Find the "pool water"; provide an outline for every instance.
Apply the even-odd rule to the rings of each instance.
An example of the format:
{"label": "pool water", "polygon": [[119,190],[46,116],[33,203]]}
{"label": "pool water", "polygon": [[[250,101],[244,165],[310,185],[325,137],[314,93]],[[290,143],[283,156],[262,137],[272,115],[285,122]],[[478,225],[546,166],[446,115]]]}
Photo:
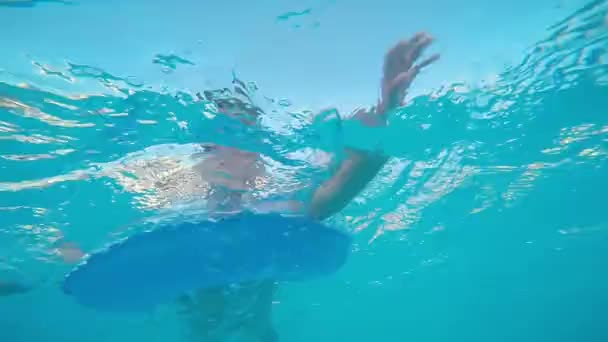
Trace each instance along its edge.
{"label": "pool water", "polygon": [[[391,158],[375,179],[342,211],[325,222],[352,235],[355,241],[347,264],[335,275],[312,281],[280,284],[273,302],[273,324],[281,341],[608,341],[607,253],[608,233],[608,0],[484,4],[472,0],[458,7],[441,1],[428,5],[384,4],[317,1],[251,5],[218,3],[205,6],[186,0],[172,4],[40,1],[0,2],[0,124],[0,341],[196,341],[175,304],[144,314],[114,314],[83,307],[61,292],[61,282],[81,256],[135,233],[131,224],[174,213],[208,214],[209,186],[196,181],[196,165],[214,154],[206,145],[217,144],[261,154],[265,172],[246,195],[253,201],[292,192],[300,197],[332,173],[331,155],[340,158],[344,146],[384,150]],[[386,128],[372,128],[335,118],[347,116],[354,107],[374,104],[383,50],[404,34],[381,23],[400,25],[391,12],[402,12],[412,26],[435,28],[442,60],[424,71],[409,95],[406,105],[393,114]],[[241,90],[237,96],[263,109],[258,127],[216,113],[215,108],[195,93],[225,87]],[[447,23],[469,23],[472,17],[497,25],[485,30],[472,24],[442,26]],[[201,21],[215,31],[192,30],[186,25]],[[249,29],[269,34],[237,39]],[[374,29],[355,23],[368,18]],[[350,53],[368,44],[361,55]],[[405,26],[406,35],[420,28]],[[224,336],[229,342],[243,337]]]}

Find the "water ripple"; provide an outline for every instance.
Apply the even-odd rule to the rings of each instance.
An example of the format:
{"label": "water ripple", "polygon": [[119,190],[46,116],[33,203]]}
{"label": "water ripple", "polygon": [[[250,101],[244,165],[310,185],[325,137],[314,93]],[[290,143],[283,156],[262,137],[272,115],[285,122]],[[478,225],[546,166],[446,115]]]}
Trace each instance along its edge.
{"label": "water ripple", "polygon": [[[204,161],[220,164],[208,146],[220,145],[258,154],[261,173],[248,185],[229,183],[251,201],[283,193],[304,193],[329,175],[345,144],[365,149],[381,148],[393,157],[376,178],[333,222],[347,226],[366,241],[400,240],[406,231],[421,241],[429,236],[416,233],[422,231],[442,235],[464,220],[518,207],[547,179],[580,167],[599,167],[608,160],[608,118],[605,114],[606,88],[608,84],[607,25],[608,1],[595,1],[549,29],[548,36],[531,47],[521,62],[481,85],[454,83],[413,99],[397,111],[386,129],[371,129],[351,121],[339,121],[336,109],[294,111],[296,99],[267,98],[255,83],[235,79],[224,89],[155,91],[130,76],[119,76],[97,67],[70,62],[63,68],[32,61],[33,67],[44,76],[75,84],[88,80],[102,86],[102,93],[71,93],[35,86],[31,79],[0,80],[0,213],[3,219],[19,211],[0,232],[2,241],[11,241],[18,246],[27,246],[27,253],[14,253],[16,247],[1,250],[0,257],[14,264],[20,259],[53,260],[56,240],[85,228],[96,239],[87,243],[98,247],[116,227],[91,222],[112,211],[119,226],[173,208],[204,208],[212,188],[202,175],[207,170],[199,165]],[[239,104],[258,115],[259,126],[253,127],[218,113],[217,100],[224,100],[227,105]],[[196,68],[193,62],[175,55],[157,54],[153,62],[171,71],[183,65]],[[237,175],[243,168],[231,164],[229,171]],[[86,222],[78,215],[89,215]]]}

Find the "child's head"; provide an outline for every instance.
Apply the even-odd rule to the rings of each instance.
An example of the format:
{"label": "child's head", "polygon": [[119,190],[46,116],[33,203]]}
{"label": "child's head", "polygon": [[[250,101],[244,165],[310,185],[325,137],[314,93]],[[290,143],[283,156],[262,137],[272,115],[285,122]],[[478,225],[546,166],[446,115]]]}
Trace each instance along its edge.
{"label": "child's head", "polygon": [[[222,113],[239,120],[245,125],[252,126],[256,124],[258,117],[264,112],[259,108],[251,103],[249,97],[239,92],[234,95],[229,89],[225,88],[220,90],[208,91],[203,92],[205,99],[215,104],[219,113]],[[238,97],[244,97],[247,101],[243,101]],[[203,97],[197,94],[199,98]]]}

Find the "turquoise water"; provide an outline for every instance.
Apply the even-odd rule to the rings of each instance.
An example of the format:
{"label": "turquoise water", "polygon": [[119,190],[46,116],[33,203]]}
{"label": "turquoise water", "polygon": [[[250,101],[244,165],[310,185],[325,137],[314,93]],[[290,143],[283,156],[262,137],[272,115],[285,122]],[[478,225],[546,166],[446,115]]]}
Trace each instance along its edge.
{"label": "turquoise water", "polygon": [[[5,60],[0,65],[0,280],[33,287],[0,297],[0,336],[2,341],[187,341],[192,339],[176,307],[169,305],[147,315],[104,314],[81,307],[60,292],[61,277],[73,267],[58,248],[67,241],[88,253],[130,234],[129,224],[167,212],[206,207],[205,187],[192,191],[192,167],[209,154],[199,143],[216,143],[262,154],[267,172],[250,196],[260,198],[306,188],[331,174],[331,165],[323,161],[330,153],[339,155],[344,145],[384,149],[392,158],[371,183],[348,207],[327,222],[354,235],[355,245],[348,263],[337,275],[312,282],[281,285],[273,304],[273,321],[281,341],[378,341],[503,341],[607,341],[608,278],[602,274],[607,266],[608,216],[606,212],[608,137],[608,1],[581,3],[547,22],[511,24],[544,32],[537,41],[504,41],[504,45],[525,45],[513,59],[482,80],[463,80],[448,75],[441,83],[429,76],[405,106],[392,116],[388,128],[373,129],[346,122],[340,128],[332,113],[346,116],[356,100],[349,98],[330,107],[309,92],[331,93],[328,88],[312,87],[300,97],[291,90],[277,91],[271,80],[245,79],[230,58],[196,87],[189,85],[186,75],[206,74],[193,52],[180,54],[149,44],[147,64],[164,76],[157,82],[148,80],[142,68],[129,62],[138,51],[121,61],[89,63],[103,58],[74,57],[68,45],[19,47],[26,58]],[[237,84],[264,111],[260,127],[253,128],[214,113],[212,106],[196,97],[198,91]],[[297,6],[268,20],[275,27],[297,20],[288,30],[324,30],[324,18],[305,20],[331,5],[315,7]],[[0,6],[14,18],[47,11],[90,9],[92,5],[34,0],[16,7]],[[116,36],[116,49],[126,48],[124,40],[143,45],[125,29],[124,38]],[[458,62],[447,52],[441,58],[458,69]],[[27,46],[20,39],[10,38],[6,46]],[[480,69],[491,63],[492,56],[481,56]],[[349,86],[342,86],[335,96],[349,92]],[[382,52],[365,52],[380,61]],[[62,63],[47,63],[64,53]],[[221,52],[209,60],[221,60]],[[293,89],[305,89],[297,81]],[[361,90],[353,81],[353,92]]]}

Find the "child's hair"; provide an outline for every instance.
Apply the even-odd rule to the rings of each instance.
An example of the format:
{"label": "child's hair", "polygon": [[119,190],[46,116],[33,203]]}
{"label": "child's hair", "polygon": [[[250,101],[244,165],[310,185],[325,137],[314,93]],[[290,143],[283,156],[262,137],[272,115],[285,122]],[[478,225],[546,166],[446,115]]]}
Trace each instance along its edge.
{"label": "child's hair", "polygon": [[195,94],[200,100],[212,102],[216,105],[219,111],[231,114],[238,117],[244,117],[248,124],[255,122],[260,115],[263,114],[263,110],[254,104],[247,86],[244,82],[234,76],[232,82],[234,86],[232,90],[228,88],[224,88],[212,90],[205,90],[202,95],[199,93]]}

